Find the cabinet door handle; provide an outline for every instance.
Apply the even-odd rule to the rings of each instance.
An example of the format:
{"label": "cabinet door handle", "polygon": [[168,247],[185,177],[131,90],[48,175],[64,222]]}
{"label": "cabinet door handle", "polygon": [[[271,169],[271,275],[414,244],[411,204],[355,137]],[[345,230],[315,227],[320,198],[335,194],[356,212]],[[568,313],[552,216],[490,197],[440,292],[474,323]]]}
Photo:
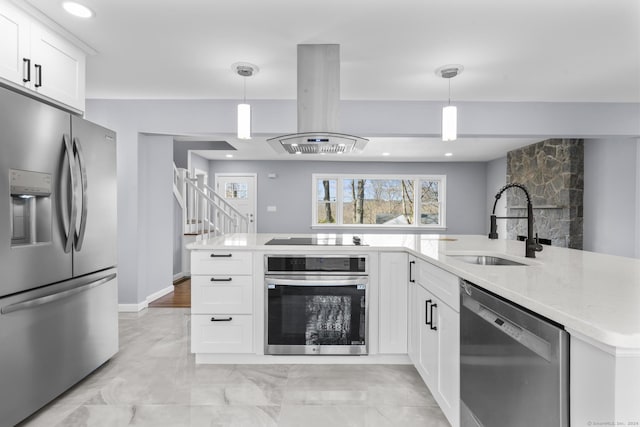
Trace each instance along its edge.
{"label": "cabinet door handle", "polygon": [[425,325],[431,326],[432,324],[432,319],[430,322],[429,317],[430,310],[429,309],[429,304],[433,301],[430,299],[426,300],[425,301]]}
{"label": "cabinet door handle", "polygon": [[415,265],[415,261],[410,261],[409,264],[409,282],[414,283],[415,283],[415,279],[413,277],[413,266]]}
{"label": "cabinet door handle", "polygon": [[210,321],[211,320],[213,322],[224,322],[231,321],[232,319],[232,317],[224,318],[219,318],[211,317]]}
{"label": "cabinet door handle", "polygon": [[[30,82],[31,78],[31,60],[28,58],[23,58],[23,82],[25,83]],[[25,75],[25,69],[26,71],[26,78]]]}
{"label": "cabinet door handle", "polygon": [[219,257],[225,257],[229,258],[233,256],[232,255],[231,253],[227,254],[215,254],[214,253],[210,254],[211,259],[212,258]]}
{"label": "cabinet door handle", "polygon": [[430,328],[432,330],[437,330],[437,326],[434,323],[434,317],[433,309],[438,307],[437,306],[435,303],[431,305],[430,310],[430,315],[431,319]]}
{"label": "cabinet door handle", "polygon": [[232,280],[232,278],[231,277],[225,278],[213,278],[213,277],[209,280],[212,282],[231,282]]}
{"label": "cabinet door handle", "polygon": [[42,86],[42,66],[39,64],[35,64],[34,67],[36,71],[36,82],[34,86],[37,88]]}

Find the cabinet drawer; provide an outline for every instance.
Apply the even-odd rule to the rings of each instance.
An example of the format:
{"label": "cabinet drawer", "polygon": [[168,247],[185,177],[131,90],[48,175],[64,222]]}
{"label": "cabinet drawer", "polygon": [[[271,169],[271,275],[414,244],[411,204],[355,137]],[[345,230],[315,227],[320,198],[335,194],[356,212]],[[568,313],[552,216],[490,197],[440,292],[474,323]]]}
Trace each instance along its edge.
{"label": "cabinet drawer", "polygon": [[217,313],[222,314],[252,314],[253,308],[253,276],[230,276],[193,276],[191,283],[191,312],[195,314]]}
{"label": "cabinet drawer", "polygon": [[199,314],[191,316],[191,351],[194,353],[251,353],[253,348],[253,316],[249,315],[202,315]]}
{"label": "cabinet drawer", "polygon": [[423,287],[447,304],[457,312],[459,312],[459,278],[448,272],[425,261],[417,260],[417,282]]}
{"label": "cabinet drawer", "polygon": [[192,251],[191,258],[191,274],[216,275],[251,275],[253,266],[252,261],[252,252],[225,251],[218,250],[214,251]]}

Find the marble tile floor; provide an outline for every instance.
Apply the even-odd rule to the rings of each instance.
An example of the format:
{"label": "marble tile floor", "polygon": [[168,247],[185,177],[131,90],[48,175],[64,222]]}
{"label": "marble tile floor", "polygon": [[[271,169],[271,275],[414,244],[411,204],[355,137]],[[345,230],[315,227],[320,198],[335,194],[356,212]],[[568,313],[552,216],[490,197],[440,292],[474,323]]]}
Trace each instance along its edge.
{"label": "marble tile floor", "polygon": [[298,427],[331,426],[401,426],[442,427],[450,426],[413,366],[406,365],[196,365],[189,348],[189,309],[175,308],[149,308],[140,313],[120,313],[120,350],[117,355],[81,382],[23,422],[19,427],[132,426],[176,427],[181,426],[287,426]]}

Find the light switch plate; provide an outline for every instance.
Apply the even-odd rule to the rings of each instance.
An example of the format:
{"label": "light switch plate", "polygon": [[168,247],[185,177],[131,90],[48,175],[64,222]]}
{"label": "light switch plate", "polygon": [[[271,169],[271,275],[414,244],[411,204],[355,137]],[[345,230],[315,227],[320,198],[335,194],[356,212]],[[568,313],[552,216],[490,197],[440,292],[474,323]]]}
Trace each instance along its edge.
{"label": "light switch plate", "polygon": [[276,206],[267,206],[267,212],[276,212],[277,210]]}

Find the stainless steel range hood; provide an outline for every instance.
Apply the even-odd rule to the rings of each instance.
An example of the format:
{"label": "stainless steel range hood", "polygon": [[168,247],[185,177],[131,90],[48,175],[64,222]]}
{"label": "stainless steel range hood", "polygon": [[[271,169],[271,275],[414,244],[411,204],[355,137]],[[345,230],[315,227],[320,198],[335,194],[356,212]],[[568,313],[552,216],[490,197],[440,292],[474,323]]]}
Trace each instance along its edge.
{"label": "stainless steel range hood", "polygon": [[316,154],[320,153],[333,154],[361,151],[369,140],[357,136],[339,133],[337,129],[340,97],[340,46],[336,44],[302,44],[297,46],[297,107],[298,133],[279,136],[266,140],[277,152],[292,154]]}

